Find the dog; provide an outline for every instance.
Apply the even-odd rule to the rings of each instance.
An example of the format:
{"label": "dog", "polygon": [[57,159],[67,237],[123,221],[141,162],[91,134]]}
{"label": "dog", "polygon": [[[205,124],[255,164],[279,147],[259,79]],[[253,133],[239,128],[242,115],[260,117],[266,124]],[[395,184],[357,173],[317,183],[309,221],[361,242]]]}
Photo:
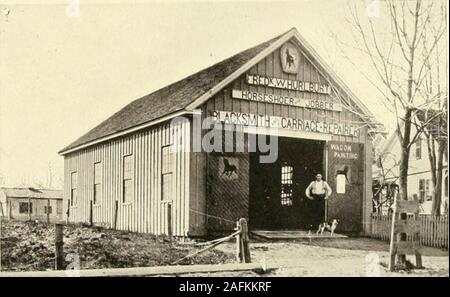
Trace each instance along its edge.
{"label": "dog", "polygon": [[234,165],[230,164],[229,160],[225,158],[223,158],[224,165],[224,169],[221,175],[221,176],[226,175],[228,177],[230,177],[233,173],[237,174],[237,167]]}
{"label": "dog", "polygon": [[328,222],[324,222],[320,224],[316,233],[317,234],[323,235],[323,232],[326,230],[330,231],[332,237],[338,225],[339,221],[338,219],[333,219],[330,225]]}

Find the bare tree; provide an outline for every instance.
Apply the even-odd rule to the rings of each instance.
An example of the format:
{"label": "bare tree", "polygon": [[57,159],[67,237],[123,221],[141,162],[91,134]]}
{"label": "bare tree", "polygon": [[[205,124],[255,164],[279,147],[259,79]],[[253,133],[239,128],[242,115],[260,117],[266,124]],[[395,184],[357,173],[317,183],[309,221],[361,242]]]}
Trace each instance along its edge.
{"label": "bare tree", "polygon": [[[400,198],[404,200],[408,200],[408,179],[409,157],[411,147],[421,135],[430,122],[441,116],[442,112],[434,113],[424,121],[420,121],[416,115],[418,111],[428,110],[444,97],[444,91],[437,88],[427,89],[426,82],[430,72],[435,70],[439,63],[430,62],[430,57],[437,54],[439,48],[443,46],[443,37],[446,31],[446,9],[443,1],[410,1],[388,0],[379,2],[382,6],[380,10],[388,15],[389,22],[388,26],[380,22],[376,23],[369,17],[360,15],[356,5],[349,6],[350,16],[348,20],[358,38],[355,47],[366,54],[376,75],[376,80],[369,80],[380,92],[383,96],[383,102],[387,108],[395,114],[396,122],[396,133],[399,139],[401,150],[399,166],[399,176]],[[438,56],[438,60],[444,58]]]}
{"label": "bare tree", "polygon": [[426,121],[436,113],[442,113],[443,115],[437,118],[432,122],[428,124],[424,130],[425,133],[428,151],[428,157],[430,164],[431,174],[433,187],[432,206],[432,214],[437,216],[441,215],[442,192],[443,182],[444,158],[447,158],[448,153],[447,148],[448,143],[447,128],[447,115],[448,113],[447,102],[445,102],[441,110],[426,110],[419,117],[419,121]]}
{"label": "bare tree", "polygon": [[[433,215],[441,215],[442,192],[443,172],[443,162],[448,153],[447,149],[448,141],[447,129],[448,101],[447,91],[442,95],[441,73],[439,49],[437,46],[434,57],[428,56],[424,57],[427,70],[427,75],[425,79],[424,97],[429,104],[434,109],[429,109],[423,110],[417,114],[418,120],[423,125],[427,123],[424,130],[427,142],[428,156],[430,164],[433,187],[432,210]],[[433,67],[432,58],[437,66]],[[436,31],[434,34],[433,38],[435,38]],[[437,98],[434,97],[437,92]]]}

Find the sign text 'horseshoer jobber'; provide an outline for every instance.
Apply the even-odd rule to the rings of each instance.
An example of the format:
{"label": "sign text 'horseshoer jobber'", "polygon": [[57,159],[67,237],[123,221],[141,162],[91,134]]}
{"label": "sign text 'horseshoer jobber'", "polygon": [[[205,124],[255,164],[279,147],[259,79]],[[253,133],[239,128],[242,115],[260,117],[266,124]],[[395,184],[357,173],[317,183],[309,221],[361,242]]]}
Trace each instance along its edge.
{"label": "sign text 'horseshoer jobber'", "polygon": [[299,98],[288,96],[262,93],[243,90],[232,90],[232,96],[233,98],[259,102],[276,104],[309,108],[313,109],[317,109],[335,111],[342,111],[342,106],[333,102],[330,102],[322,100]]}
{"label": "sign text 'horseshoer jobber'", "polygon": [[274,128],[294,130],[300,131],[338,135],[354,137],[358,136],[359,131],[357,126],[339,123],[327,122],[312,120],[306,120],[294,118],[275,116],[261,115],[249,113],[222,111],[215,111],[213,115],[215,121],[228,124],[257,127]]}
{"label": "sign text 'horseshoer jobber'", "polygon": [[258,85],[284,89],[293,90],[304,92],[309,92],[323,94],[330,94],[331,90],[329,85],[324,83],[309,82],[271,77],[259,75],[254,75],[248,74],[246,77],[247,83],[253,85]]}

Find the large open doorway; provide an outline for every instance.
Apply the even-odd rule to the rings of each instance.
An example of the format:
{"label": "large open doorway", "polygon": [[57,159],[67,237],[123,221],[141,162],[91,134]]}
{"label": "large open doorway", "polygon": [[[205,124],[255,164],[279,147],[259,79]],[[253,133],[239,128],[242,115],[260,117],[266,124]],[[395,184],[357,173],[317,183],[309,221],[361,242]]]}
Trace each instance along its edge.
{"label": "large open doorway", "polygon": [[260,152],[250,153],[250,195],[249,218],[250,227],[254,230],[289,230],[301,229],[308,230],[313,228],[314,215],[324,217],[324,214],[314,214],[310,212],[311,203],[305,194],[305,190],[317,173],[324,173],[324,148],[325,142],[321,141],[287,138],[279,138],[279,153],[276,162],[267,164],[260,163]]}

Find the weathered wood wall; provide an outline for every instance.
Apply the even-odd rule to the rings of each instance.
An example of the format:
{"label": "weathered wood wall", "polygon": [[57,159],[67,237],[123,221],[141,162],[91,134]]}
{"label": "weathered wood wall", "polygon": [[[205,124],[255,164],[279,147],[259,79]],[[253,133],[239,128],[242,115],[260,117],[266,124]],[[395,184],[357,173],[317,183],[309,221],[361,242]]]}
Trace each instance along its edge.
{"label": "weathered wood wall", "polygon": [[[189,231],[189,176],[190,160],[189,156],[190,134],[190,123],[186,121],[175,125],[165,124],[121,138],[69,154],[65,159],[64,213],[66,212],[71,190],[70,175],[73,171],[78,173],[78,180],[77,189],[78,201],[77,205],[69,207],[70,211],[69,221],[76,222],[90,222],[90,207],[94,191],[94,162],[101,162],[102,174],[102,194],[97,204],[93,206],[93,223],[99,225],[114,226],[115,209],[115,201],[118,200],[117,223],[117,229],[157,234],[166,234],[168,230],[167,213],[167,204],[172,203],[172,228],[174,236],[187,236]],[[173,143],[176,139],[182,148],[174,153],[174,160],[172,194],[172,201],[162,201],[161,184],[161,166],[162,146]],[[123,177],[123,155],[133,155],[133,196],[130,202],[122,203],[123,191],[122,187]]]}
{"label": "weathered wood wall", "polygon": [[[363,144],[351,143],[329,142],[327,145],[328,156],[327,157],[328,183],[333,190],[333,193],[328,200],[328,220],[339,219],[339,231],[343,232],[360,233],[363,229],[363,195],[364,189],[363,184],[364,178],[364,148]],[[333,148],[340,144],[342,144],[358,156],[354,159],[340,158],[333,155],[337,152]],[[348,168],[346,175],[345,193],[337,193],[337,174],[345,168]]]}
{"label": "weathered wood wall", "polygon": [[[233,230],[236,226],[236,222],[241,218],[248,218],[249,200],[249,172],[250,168],[249,163],[249,153],[236,153],[231,156],[219,154],[208,154],[207,184],[207,211],[208,215],[207,220],[207,229],[209,234],[218,233]],[[230,160],[231,164],[237,168],[236,172],[232,173],[231,178],[224,174],[222,168],[221,164],[224,158]]]}

